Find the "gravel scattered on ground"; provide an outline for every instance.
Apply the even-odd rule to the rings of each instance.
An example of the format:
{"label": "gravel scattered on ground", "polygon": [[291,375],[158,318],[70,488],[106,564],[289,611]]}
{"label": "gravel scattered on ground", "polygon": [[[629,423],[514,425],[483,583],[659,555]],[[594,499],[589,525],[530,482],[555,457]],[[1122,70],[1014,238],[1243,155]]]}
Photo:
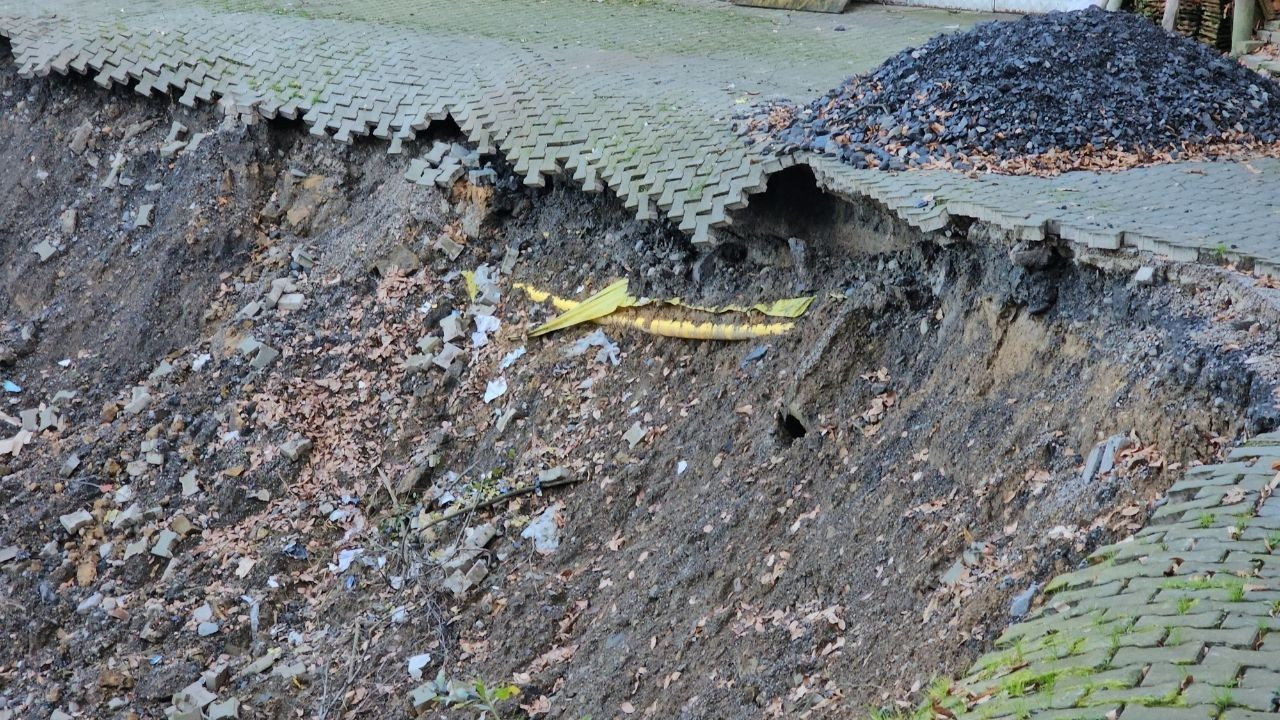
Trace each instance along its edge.
{"label": "gravel scattered on ground", "polygon": [[754,141],[769,144],[778,152],[806,150],[833,155],[854,166],[892,170],[926,166],[1019,173],[1132,166],[1176,159],[1253,151],[1274,154],[1280,120],[1280,86],[1202,44],[1164,30],[1137,16],[1090,9],[984,24],[969,31],[936,37],[919,48],[904,50],[867,75],[857,76],[802,108],[785,102],[761,108],[746,126]]}

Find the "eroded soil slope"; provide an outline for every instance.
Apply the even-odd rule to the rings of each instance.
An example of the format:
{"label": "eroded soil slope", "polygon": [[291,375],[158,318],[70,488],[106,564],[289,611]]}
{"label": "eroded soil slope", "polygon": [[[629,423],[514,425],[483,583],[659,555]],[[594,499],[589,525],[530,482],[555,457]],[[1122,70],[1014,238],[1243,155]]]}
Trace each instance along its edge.
{"label": "eroded soil slope", "polygon": [[[409,158],[317,141],[295,126],[251,126],[67,80],[22,81],[0,75],[1,222],[3,350],[8,448],[0,481],[0,717],[161,717],[172,704],[251,717],[412,717],[411,690],[434,676],[521,688],[502,708],[515,717],[744,717],[843,714],[890,702],[969,662],[1019,610],[1013,601],[1099,544],[1137,527],[1180,469],[1216,456],[1232,440],[1276,425],[1265,356],[1275,352],[1270,290],[1225,270],[1157,266],[1149,283],[1135,283],[1126,258],[1075,259],[1066,247],[1017,245],[975,226],[951,237],[920,237],[868,204],[845,208],[874,243],[833,242],[819,233],[791,245],[741,226],[742,241],[700,254],[668,227],[636,223],[610,200],[566,188],[520,189],[497,164],[498,184],[424,188],[402,179]],[[814,294],[818,299],[792,333],[756,343],[689,342],[594,326],[527,338],[552,312],[512,288],[515,281],[580,298],[623,276],[637,293],[715,303]],[[548,487],[440,523],[439,514],[541,478]],[[173,121],[207,137],[165,156]],[[422,713],[469,717],[418,694]],[[452,362],[430,363],[446,337],[462,351]],[[482,280],[473,298],[463,270]]]}

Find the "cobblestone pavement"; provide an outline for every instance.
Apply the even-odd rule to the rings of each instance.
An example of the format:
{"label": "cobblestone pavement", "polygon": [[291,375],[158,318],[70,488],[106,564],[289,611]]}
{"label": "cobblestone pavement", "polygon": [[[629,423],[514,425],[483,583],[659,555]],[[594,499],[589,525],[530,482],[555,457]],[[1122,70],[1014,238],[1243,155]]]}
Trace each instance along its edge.
{"label": "cobblestone pavement", "polygon": [[449,2],[442,0],[202,0],[134,0],[126,12],[100,0],[0,0],[0,32],[7,34],[24,73],[89,72],[101,83],[135,82],[139,92],[169,91],[186,103],[217,99],[247,114],[303,118],[316,134],[331,134],[344,142],[368,133],[390,141],[393,153],[433,120],[452,116],[485,152],[501,151],[532,186],[550,175],[565,174],[592,190],[611,189],[641,218],[668,217],[701,242],[767,185],[769,175],[798,161],[809,162],[827,189],[873,195],[922,228],[944,227],[954,217],[978,217],[1028,237],[1057,234],[1098,247],[1134,246],[1182,258],[1219,253],[1253,262],[1263,271],[1279,272],[1280,242],[1274,232],[1280,161],[1194,163],[1108,174],[1074,173],[1050,180],[1010,177],[969,178],[942,172],[885,173],[853,170],[827,158],[765,157],[742,145],[733,131],[733,116],[753,103],[776,96],[806,99],[928,37],[999,16],[863,5],[842,16],[791,14],[734,7],[708,0],[524,0]]}
{"label": "cobblestone pavement", "polygon": [[1191,468],[1172,489],[1148,525],[1131,540],[1095,551],[1089,567],[1056,578],[1045,588],[1050,597],[1041,612],[1007,630],[997,642],[1001,649],[979,660],[961,686],[975,698],[988,698],[969,712],[956,711],[961,719],[993,718],[1171,720],[1194,719],[1249,720],[1275,718],[1280,699],[1280,648],[1270,634],[1280,629],[1280,496],[1272,493],[1280,483],[1280,433],[1261,435],[1232,452],[1225,463]]}
{"label": "cobblestone pavement", "polygon": [[760,98],[784,94],[804,98],[827,89],[849,74],[871,68],[889,54],[941,32],[994,16],[874,7],[844,18],[774,15],[706,2],[585,2],[578,0],[387,1],[356,3],[325,0],[287,3],[263,0],[193,3],[182,0],[138,0],[125,12],[99,0],[0,0],[0,21],[24,73],[92,72],[101,84],[136,81],[139,92],[168,91],[187,103],[218,98],[245,113],[304,119],[316,134],[331,133],[342,142],[369,133],[391,140],[393,152],[431,122],[451,115],[483,152],[501,150],[530,185],[542,185],[547,174],[565,173],[591,190],[611,189],[643,219],[666,215],[701,241],[765,185],[769,174],[794,162],[790,158],[765,158],[746,149],[733,131],[732,116]]}
{"label": "cobblestone pavement", "polygon": [[[1207,254],[1242,258],[1265,270],[1279,272],[1280,161],[1185,163],[1108,174],[1074,173],[1051,179],[1008,177],[971,178],[935,170],[892,174],[850,168],[825,157],[763,157],[741,144],[731,118],[753,102],[780,95],[804,100],[932,35],[995,17],[868,5],[834,17],[747,10],[705,0],[604,0],[365,0],[133,0],[127,9],[92,0],[0,0],[0,25],[24,74],[81,72],[106,85],[129,82],[141,93],[168,92],[188,103],[216,101],[246,116],[301,118],[317,133],[348,142],[367,133],[388,141],[394,154],[434,120],[452,117],[484,153],[502,152],[531,186],[563,174],[593,190],[610,189],[642,218],[669,217],[699,240],[708,240],[777,170],[804,161],[828,190],[874,197],[920,228],[941,230],[956,218],[980,218],[1033,240],[1053,234],[1097,248],[1137,247],[1188,260]],[[983,659],[964,683],[977,697],[991,696],[961,717],[1100,718],[1117,709],[1125,720],[1272,716],[1272,688],[1280,688],[1280,652],[1266,642],[1280,604],[1280,561],[1271,564],[1271,549],[1280,543],[1280,501],[1270,496],[1280,439],[1273,434],[1235,451],[1228,464],[1191,469],[1137,540],[1100,551],[1093,566],[1055,580],[1046,610],[1005,633],[1001,651]],[[424,166],[405,161],[421,181]]]}

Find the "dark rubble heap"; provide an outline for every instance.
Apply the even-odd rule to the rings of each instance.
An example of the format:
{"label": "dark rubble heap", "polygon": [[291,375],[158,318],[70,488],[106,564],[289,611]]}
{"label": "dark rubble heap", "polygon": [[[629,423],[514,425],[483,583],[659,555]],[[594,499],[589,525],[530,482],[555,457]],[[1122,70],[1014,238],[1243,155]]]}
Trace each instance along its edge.
{"label": "dark rubble heap", "polygon": [[984,24],[969,31],[936,37],[920,47],[898,53],[869,75],[857,76],[805,107],[782,104],[760,109],[747,125],[751,138],[781,153],[806,150],[833,155],[854,166],[890,169],[925,166],[1018,172],[1127,166],[1191,156],[1215,155],[1275,144],[1280,128],[1280,86],[1199,43],[1167,32],[1139,16],[1089,9]]}

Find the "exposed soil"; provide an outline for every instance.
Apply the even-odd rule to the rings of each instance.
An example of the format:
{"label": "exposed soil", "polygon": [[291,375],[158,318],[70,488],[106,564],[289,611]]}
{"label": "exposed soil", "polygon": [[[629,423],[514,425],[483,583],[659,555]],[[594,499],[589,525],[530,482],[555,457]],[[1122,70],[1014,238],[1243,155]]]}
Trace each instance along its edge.
{"label": "exposed soil", "polygon": [[[238,126],[213,115],[72,80],[20,81],[0,73],[0,161],[7,167],[0,206],[0,307],[7,326],[0,373],[19,386],[0,420],[43,405],[57,417],[0,467],[0,717],[157,717],[207,669],[218,703],[237,698],[241,717],[411,717],[410,690],[433,677],[518,684],[521,697],[502,706],[511,717],[677,717],[842,716],[909,696],[933,678],[961,670],[1011,621],[1011,598],[1077,563],[1092,548],[1135,529],[1184,467],[1216,458],[1236,439],[1275,427],[1276,294],[1227,268],[1183,268],[1128,255],[1077,257],[1063,244],[1019,245],[978,225],[923,237],[873,205],[816,198],[802,168],[785,174],[751,212],[769,213],[783,189],[847,222],[794,224],[785,214],[743,216],[737,240],[703,253],[666,225],[638,223],[612,200],[558,185],[538,191],[500,185],[425,189],[402,180],[408,158],[387,156],[378,144],[320,144],[295,125]],[[607,328],[621,362],[565,353],[597,327],[529,339],[526,331],[552,314],[511,287],[517,281],[580,298],[622,276],[636,293],[721,304],[811,293],[819,298],[790,334],[755,343],[686,342]],[[477,347],[464,271],[503,267],[495,313],[502,326]],[[463,357],[449,369],[412,367],[419,345],[454,309],[464,313]],[[430,526],[437,513],[555,470],[576,481]],[[487,525],[497,532],[475,556],[488,573],[460,594],[446,589],[447,566]],[[174,119],[207,136],[197,149],[164,159],[159,153]],[[521,534],[549,512],[561,544],[544,554]],[[281,277],[303,296],[300,309],[261,306]],[[263,368],[239,349],[248,335],[281,353]],[[1100,443],[1114,450],[1111,467],[1085,461]],[[430,716],[475,717],[473,712],[425,703]],[[1150,284],[1134,283],[1131,271],[1146,261],[1156,269]],[[68,148],[84,122],[91,127],[84,155]],[[101,187],[118,153],[124,185]],[[436,247],[441,235],[465,246],[455,260]],[[480,398],[499,376],[508,390],[487,404]],[[58,249],[44,261],[30,248],[46,240]],[[425,654],[421,678],[410,677],[409,658]],[[135,221],[145,204],[155,205],[150,226]]]}
{"label": "exposed soil", "polygon": [[800,148],[833,155],[854,166],[889,170],[924,165],[1021,173],[1089,167],[1115,168],[1188,157],[1237,153],[1246,149],[1274,154],[1280,120],[1280,85],[1194,40],[1167,31],[1137,15],[1093,8],[1026,17],[1016,22],[985,23],[965,32],[943,35],[893,56],[871,73],[855,77],[804,107],[782,105],[760,109],[755,130],[782,153]]}

